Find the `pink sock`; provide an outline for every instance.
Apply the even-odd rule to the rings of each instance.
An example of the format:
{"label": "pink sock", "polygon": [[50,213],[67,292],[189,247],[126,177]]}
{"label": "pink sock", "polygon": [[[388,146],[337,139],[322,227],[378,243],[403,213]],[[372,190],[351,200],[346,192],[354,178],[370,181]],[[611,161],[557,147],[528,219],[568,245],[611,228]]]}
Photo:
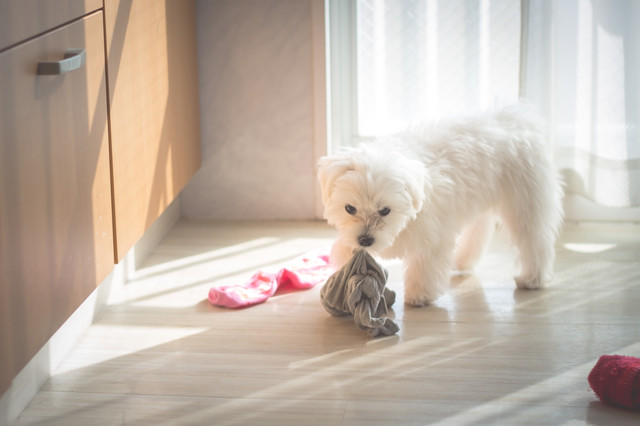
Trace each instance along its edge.
{"label": "pink sock", "polygon": [[284,285],[289,285],[295,288],[307,289],[325,281],[335,271],[329,264],[328,250],[314,251],[293,260],[290,264],[276,272],[259,271],[243,284],[212,287],[209,292],[208,298],[211,304],[224,307],[235,308],[248,306],[263,302],[272,296],[278,288]]}

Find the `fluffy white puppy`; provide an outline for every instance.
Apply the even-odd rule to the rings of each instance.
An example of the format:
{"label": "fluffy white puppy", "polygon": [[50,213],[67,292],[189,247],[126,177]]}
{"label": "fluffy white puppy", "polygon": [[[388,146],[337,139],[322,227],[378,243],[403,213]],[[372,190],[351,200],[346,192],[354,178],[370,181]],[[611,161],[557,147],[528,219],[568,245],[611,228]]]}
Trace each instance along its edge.
{"label": "fluffy white puppy", "polygon": [[521,273],[515,280],[518,288],[539,289],[551,275],[554,258],[554,245],[562,220],[562,185],[546,151],[544,132],[531,110],[520,104],[496,112],[419,126],[401,134],[362,144],[320,159],[318,168],[325,218],[340,231],[331,253],[332,262],[339,268],[351,257],[354,247],[364,247],[383,258],[403,258],[405,266],[405,303],[419,307],[429,303],[446,291],[452,267],[468,272],[483,253],[495,227],[496,214],[500,216],[518,252]]}

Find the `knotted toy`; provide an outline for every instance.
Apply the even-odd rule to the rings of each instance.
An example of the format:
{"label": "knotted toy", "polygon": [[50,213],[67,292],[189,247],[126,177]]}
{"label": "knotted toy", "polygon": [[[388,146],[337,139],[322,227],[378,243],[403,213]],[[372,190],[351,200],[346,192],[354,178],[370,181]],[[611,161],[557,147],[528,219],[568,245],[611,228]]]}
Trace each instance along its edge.
{"label": "knotted toy", "polygon": [[388,312],[387,308],[395,302],[395,292],[386,288],[387,272],[364,249],[354,251],[352,259],[330,277],[321,290],[321,301],[326,310],[331,314],[336,316],[353,315],[356,326],[362,330],[366,331],[373,337],[380,335],[392,335],[399,331],[399,327],[391,318],[387,317]]}
{"label": "knotted toy", "polygon": [[631,409],[640,410],[640,359],[635,357],[614,355],[602,355],[588,376],[588,381],[592,390],[595,392],[602,402]]}

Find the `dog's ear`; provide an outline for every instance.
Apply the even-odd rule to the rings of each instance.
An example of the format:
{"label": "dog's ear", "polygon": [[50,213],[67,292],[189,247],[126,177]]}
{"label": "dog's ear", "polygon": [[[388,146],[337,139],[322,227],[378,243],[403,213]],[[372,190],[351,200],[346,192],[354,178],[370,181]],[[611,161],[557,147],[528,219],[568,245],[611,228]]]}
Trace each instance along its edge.
{"label": "dog's ear", "polygon": [[331,194],[335,181],[346,172],[350,170],[355,170],[355,165],[352,157],[346,153],[342,153],[321,157],[318,163],[317,174],[321,188],[322,201],[326,206],[331,196]]}
{"label": "dog's ear", "polygon": [[426,196],[426,192],[430,185],[426,168],[420,161],[408,160],[403,162],[403,170],[405,174],[405,188],[412,202],[412,204],[416,214],[422,209]]}

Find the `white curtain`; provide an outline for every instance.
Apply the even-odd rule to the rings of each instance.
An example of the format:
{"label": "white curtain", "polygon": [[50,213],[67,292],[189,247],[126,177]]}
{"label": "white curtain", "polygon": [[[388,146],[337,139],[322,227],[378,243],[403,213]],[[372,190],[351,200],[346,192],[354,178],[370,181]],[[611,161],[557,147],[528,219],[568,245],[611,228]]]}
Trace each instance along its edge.
{"label": "white curtain", "polygon": [[416,121],[468,110],[493,106],[495,102],[508,103],[518,99],[519,89],[520,33],[520,1],[510,0],[358,0],[356,9],[357,59],[357,130],[359,136],[371,136],[397,131]]}
{"label": "white curtain", "polygon": [[[356,139],[397,131],[418,120],[511,102],[523,97],[536,104],[549,121],[554,157],[566,178],[569,193],[581,195],[603,206],[628,207],[640,205],[640,0],[356,0],[355,9],[355,74],[352,96],[356,99],[350,133]],[[332,3],[336,7],[349,2],[337,0]],[[637,218],[637,208],[630,219]]]}
{"label": "white curtain", "polygon": [[640,0],[532,0],[524,3],[523,57],[525,61],[523,84],[523,94],[537,105],[550,119],[555,161],[564,172],[569,193],[580,194],[604,206],[623,207],[640,206]]}

